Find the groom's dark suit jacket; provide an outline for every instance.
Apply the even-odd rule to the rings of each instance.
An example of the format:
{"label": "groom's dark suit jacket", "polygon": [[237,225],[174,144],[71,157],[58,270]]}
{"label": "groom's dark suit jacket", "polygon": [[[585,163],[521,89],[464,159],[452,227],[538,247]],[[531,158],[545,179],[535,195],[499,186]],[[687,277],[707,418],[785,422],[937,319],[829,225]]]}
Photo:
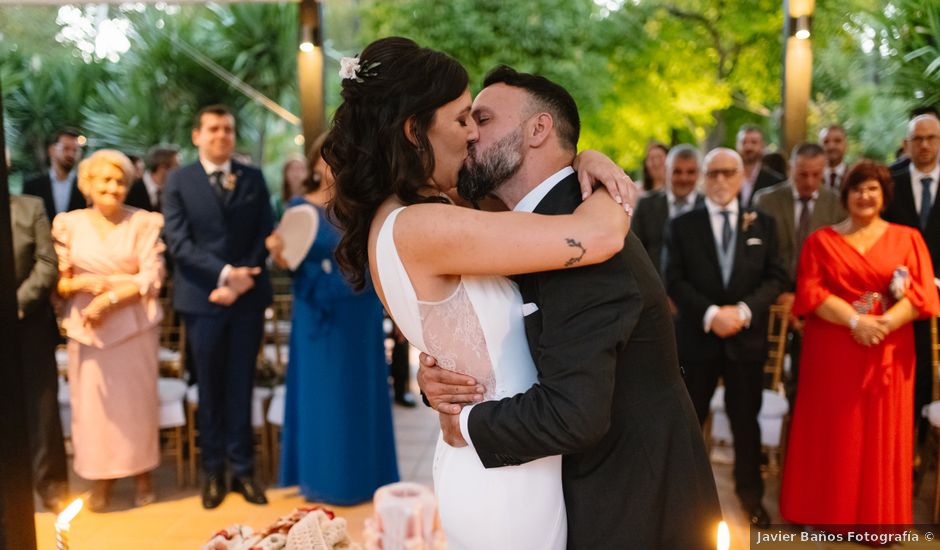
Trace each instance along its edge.
{"label": "groom's dark suit jacket", "polygon": [[[503,400],[480,403],[470,411],[468,425],[470,438],[485,467],[512,466],[550,455],[563,454],[563,483],[568,519],[568,549],[710,549],[720,512],[713,475],[707,458],[699,425],[679,371],[673,325],[663,285],[641,242],[631,232],[622,251],[602,264],[574,269],[528,274],[517,278],[524,301],[540,308],[524,318],[529,345],[538,369],[539,383],[524,393]],[[573,174],[550,191],[534,211],[543,214],[569,214],[582,202],[577,177]]]}

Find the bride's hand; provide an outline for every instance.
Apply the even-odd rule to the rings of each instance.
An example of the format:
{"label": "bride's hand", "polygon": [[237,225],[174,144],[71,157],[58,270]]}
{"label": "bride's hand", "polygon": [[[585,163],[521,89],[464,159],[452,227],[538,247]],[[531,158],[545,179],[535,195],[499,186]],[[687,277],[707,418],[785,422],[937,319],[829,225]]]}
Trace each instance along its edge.
{"label": "bride's hand", "polygon": [[458,415],[464,403],[475,403],[483,400],[485,389],[482,385],[477,384],[476,380],[472,377],[438,367],[434,358],[421,352],[417,377],[419,386],[433,409],[441,413],[452,415]]}
{"label": "bride's hand", "polygon": [[639,198],[639,191],[637,186],[623,170],[607,156],[597,151],[591,150],[584,150],[576,157],[573,163],[573,168],[577,171],[583,198],[587,198],[593,191],[595,184],[601,184],[605,186],[610,194],[618,203],[623,204],[626,211],[631,214]]}
{"label": "bride's hand", "polygon": [[442,434],[444,442],[450,446],[456,448],[469,446],[461,434],[459,422],[459,415],[453,415],[440,413],[439,417]]}

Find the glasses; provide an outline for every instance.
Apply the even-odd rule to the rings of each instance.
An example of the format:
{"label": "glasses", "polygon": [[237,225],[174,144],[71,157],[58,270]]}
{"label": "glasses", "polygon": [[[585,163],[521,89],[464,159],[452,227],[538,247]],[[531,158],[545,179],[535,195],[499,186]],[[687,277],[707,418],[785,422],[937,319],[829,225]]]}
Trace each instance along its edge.
{"label": "glasses", "polygon": [[716,179],[720,176],[724,176],[726,178],[730,178],[738,173],[738,168],[726,168],[724,169],[715,169],[707,170],[705,173],[706,178],[712,179]]}
{"label": "glasses", "polygon": [[910,138],[910,140],[913,144],[932,143],[940,139],[940,135],[929,135],[925,136],[915,136]]}

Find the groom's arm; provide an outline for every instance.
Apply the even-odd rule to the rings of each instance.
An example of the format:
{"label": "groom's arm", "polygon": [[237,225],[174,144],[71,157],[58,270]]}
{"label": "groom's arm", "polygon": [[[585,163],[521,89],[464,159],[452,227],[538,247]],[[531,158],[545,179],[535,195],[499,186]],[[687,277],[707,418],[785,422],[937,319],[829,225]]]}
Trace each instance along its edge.
{"label": "groom's arm", "polygon": [[537,350],[532,350],[538,359],[539,383],[523,393],[500,401],[483,402],[472,407],[466,415],[466,434],[485,467],[495,467],[519,464],[546,456],[581,452],[598,442],[609,430],[618,351],[625,343],[636,323],[642,308],[642,298],[622,252],[605,263],[577,269],[537,274],[540,310],[532,315],[541,315],[542,328]]}

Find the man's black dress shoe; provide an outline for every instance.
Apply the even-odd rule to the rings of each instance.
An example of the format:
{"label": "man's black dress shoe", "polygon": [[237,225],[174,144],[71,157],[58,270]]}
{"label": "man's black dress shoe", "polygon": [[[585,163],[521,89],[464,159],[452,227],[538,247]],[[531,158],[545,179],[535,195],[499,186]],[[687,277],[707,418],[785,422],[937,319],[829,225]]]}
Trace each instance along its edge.
{"label": "man's black dress shoe", "polygon": [[202,487],[202,506],[206,509],[213,509],[219,506],[226,496],[226,489],[223,475],[207,475]]}
{"label": "man's black dress shoe", "polygon": [[269,503],[262,489],[252,477],[248,476],[233,476],[231,484],[231,491],[242,494],[246,501],[253,504],[264,505]]}
{"label": "man's black dress shoe", "polygon": [[750,525],[757,528],[766,529],[770,524],[770,519],[768,514],[764,507],[760,504],[755,505],[757,506],[746,508],[749,518]]}
{"label": "man's black dress shoe", "polygon": [[400,395],[396,395],[394,400],[396,404],[408,408],[413,408],[417,406],[417,402],[413,394],[409,392],[407,392]]}

